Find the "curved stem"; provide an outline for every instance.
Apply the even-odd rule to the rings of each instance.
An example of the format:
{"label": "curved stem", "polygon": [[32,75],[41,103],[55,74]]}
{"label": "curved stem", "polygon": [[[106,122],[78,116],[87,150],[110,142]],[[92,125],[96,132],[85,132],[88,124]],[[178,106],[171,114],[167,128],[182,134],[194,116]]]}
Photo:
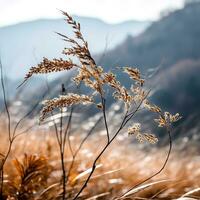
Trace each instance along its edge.
{"label": "curved stem", "polygon": [[94,130],[99,122],[101,121],[102,117],[100,117],[96,123],[94,125],[83,139],[78,147],[75,152],[74,154],[72,151],[72,161],[68,171],[67,180],[65,181],[68,181],[69,176],[70,178],[71,171],[73,168],[75,160],[80,150],[85,142]]}
{"label": "curved stem", "polygon": [[73,199],[74,200],[76,200],[85,188],[86,188],[89,181],[96,168],[96,164],[99,159],[104,153],[107,149],[117,136],[120,132],[125,126],[128,122],[128,121],[132,119],[132,118],[137,112],[141,106],[143,102],[146,98],[148,96],[145,96],[140,102],[136,108],[133,112],[130,113],[132,114],[128,114],[128,110],[127,110],[123,119],[120,126],[112,138],[108,141],[107,142],[107,143],[102,150],[98,155],[94,161],[92,167],[92,169],[88,177],[84,183],[80,190]]}
{"label": "curved stem", "polygon": [[15,126],[12,136],[13,137],[15,137],[17,130],[18,127],[25,118],[26,118],[36,109],[40,102],[40,99],[32,108],[29,112],[28,112],[19,120]]}
{"label": "curved stem", "polygon": [[167,131],[169,140],[169,149],[167,153],[167,156],[161,168],[155,173],[149,177],[142,181],[138,183],[132,187],[127,191],[119,197],[117,198],[113,198],[116,199],[120,199],[122,198],[132,190],[141,185],[150,180],[159,174],[163,171],[167,164],[171,153],[172,147],[172,141],[171,132],[169,127],[167,127]]}
{"label": "curved stem", "polygon": [[9,137],[9,145],[8,150],[3,160],[2,164],[0,168],[1,177],[0,194],[0,199],[4,198],[3,197],[3,188],[4,184],[3,186],[4,178],[4,166],[7,159],[10,153],[12,147],[12,143],[13,141],[11,137],[11,120],[10,113],[8,107],[6,96],[4,81],[3,74],[3,67],[1,62],[1,58],[0,60],[0,64],[1,80],[1,84],[3,92],[3,99],[7,115],[8,121],[8,125],[7,125]]}
{"label": "curved stem", "polygon": [[[74,109],[73,108],[72,106],[70,113],[68,121],[67,126],[64,133],[63,145],[62,149],[63,147],[63,153],[64,151],[67,137],[67,135],[70,136],[70,127],[73,114]],[[71,145],[69,145],[70,147],[71,150]]]}
{"label": "curved stem", "polygon": [[115,134],[112,138],[113,139],[109,140],[102,150],[98,155],[94,161],[92,167],[92,169],[88,177],[79,191],[73,199],[74,200],[76,200],[82,192],[87,186],[88,183],[96,168],[96,164],[99,159],[104,153],[109,146],[117,136],[122,129],[123,127],[124,122],[126,119],[127,114],[126,112],[124,119],[123,119],[121,124],[119,128]]}
{"label": "curved stem", "polygon": [[8,120],[8,125],[7,129],[8,127],[9,140],[11,140],[11,120],[10,113],[8,108],[8,104],[7,102],[5,88],[3,74],[3,67],[0,59],[0,64],[1,78],[1,84],[3,93],[3,97],[4,105],[5,107]]}
{"label": "curved stem", "polygon": [[110,136],[108,126],[106,114],[106,102],[105,98],[101,95],[101,98],[103,109],[102,109],[104,121],[105,127],[106,129],[107,139],[108,143],[110,140]]}

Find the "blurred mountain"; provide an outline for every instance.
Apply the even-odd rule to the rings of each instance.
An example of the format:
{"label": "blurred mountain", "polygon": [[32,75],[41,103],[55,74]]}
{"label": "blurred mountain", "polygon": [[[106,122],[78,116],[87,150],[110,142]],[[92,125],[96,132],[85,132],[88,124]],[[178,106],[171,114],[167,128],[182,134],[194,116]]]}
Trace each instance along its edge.
{"label": "blurred mountain", "polygon": [[[6,70],[7,76],[12,79],[22,79],[27,71],[30,67],[37,64],[44,56],[50,58],[58,57],[62,57],[62,51],[66,44],[55,32],[55,31],[63,34],[72,35],[71,29],[66,23],[63,19],[43,19],[34,21],[27,22],[5,27],[0,28],[0,52],[3,65]],[[92,53],[98,53],[103,52],[114,47],[120,43],[129,35],[136,35],[142,32],[151,22],[129,21],[118,24],[108,24],[100,20],[92,18],[80,17],[74,17],[82,26],[82,31],[90,46]]]}
{"label": "blurred mountain", "polygon": [[[197,134],[200,130],[199,122],[200,114],[200,47],[200,1],[192,1],[187,3],[183,9],[175,11],[164,17],[160,20],[154,23],[143,33],[136,37],[129,36],[124,42],[112,50],[108,52],[102,64],[110,68],[117,66],[135,66],[142,70],[145,75],[147,76],[153,92],[152,101],[159,105],[163,108],[173,113],[179,112],[184,116],[180,127],[176,129],[177,135],[184,133],[185,135],[193,137],[194,130]],[[129,85],[130,81],[123,75],[118,76],[125,85]],[[149,76],[151,71],[154,71],[154,75]]]}
{"label": "blurred mountain", "polygon": [[[187,3],[183,9],[174,11],[163,17],[159,21],[155,22],[139,35],[134,37],[130,35],[121,44],[114,47],[106,52],[100,64],[106,67],[106,70],[113,69],[117,66],[129,66],[138,67],[145,74],[152,89],[153,93],[151,98],[153,102],[159,105],[164,109],[173,113],[179,112],[183,116],[183,120],[176,125],[174,138],[180,134],[189,137],[200,137],[200,134],[195,134],[200,131],[199,121],[200,111],[200,39],[200,1]],[[75,89],[68,83],[69,79],[64,76],[50,83],[51,87],[50,96],[58,96],[60,89],[60,84],[65,82],[71,91]],[[120,81],[124,83],[124,85],[130,85],[131,83],[125,74],[117,74]],[[93,53],[95,53],[97,61],[102,57],[102,54],[96,54],[93,48]],[[89,25],[84,26],[84,23],[79,20],[89,33]],[[112,103],[111,98],[108,93],[108,102]],[[149,116],[146,118],[140,118],[148,121],[149,121]],[[90,34],[95,32],[91,32],[97,30],[93,27]],[[55,43],[63,43],[57,39]],[[102,42],[99,40],[94,40],[94,42]],[[41,56],[47,56],[44,52]],[[57,29],[56,29],[56,31],[63,32]],[[90,45],[90,39],[88,39],[89,43]],[[94,43],[90,46],[92,47]]]}
{"label": "blurred mountain", "polygon": [[129,36],[126,41],[119,45],[113,50],[107,53],[103,63],[107,66],[117,66],[132,65],[137,66],[145,71],[150,68],[154,68],[162,64],[162,67],[167,67],[171,66],[181,60],[186,59],[198,59],[200,55],[200,25],[200,3],[191,3],[186,5],[184,9],[175,11],[167,16],[162,18],[161,20],[154,23],[143,33],[136,37]]}
{"label": "blurred mountain", "polygon": [[199,123],[200,115],[200,103],[199,105],[200,99],[200,58],[195,60],[193,59],[188,59],[180,61],[170,67],[163,70],[156,76],[151,81],[152,86],[154,93],[151,98],[153,102],[161,107],[165,110],[174,113],[179,112],[183,118],[176,126],[173,137],[178,138],[176,137],[180,136],[180,138],[187,137],[200,140],[200,127]]}

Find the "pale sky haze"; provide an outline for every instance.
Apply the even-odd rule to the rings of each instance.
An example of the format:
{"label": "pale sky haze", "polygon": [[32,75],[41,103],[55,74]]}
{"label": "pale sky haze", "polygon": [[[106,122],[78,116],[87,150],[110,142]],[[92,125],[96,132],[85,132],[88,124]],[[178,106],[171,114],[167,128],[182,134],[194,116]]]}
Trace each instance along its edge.
{"label": "pale sky haze", "polygon": [[127,20],[155,20],[159,18],[160,12],[166,9],[171,8],[182,8],[184,0],[0,0],[0,26],[4,26],[21,22],[26,21],[33,20],[41,18],[57,18],[62,17],[58,9],[66,11],[70,14],[93,17],[99,18],[109,23],[116,23],[121,22]]}

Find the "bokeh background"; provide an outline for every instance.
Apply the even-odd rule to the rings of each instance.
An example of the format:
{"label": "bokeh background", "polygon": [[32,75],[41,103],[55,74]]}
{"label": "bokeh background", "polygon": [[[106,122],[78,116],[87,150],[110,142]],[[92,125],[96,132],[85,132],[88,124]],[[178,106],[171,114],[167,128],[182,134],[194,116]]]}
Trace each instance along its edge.
{"label": "bokeh background", "polygon": [[[2,77],[4,81],[6,101],[10,116],[11,131],[15,129],[17,123],[21,120],[15,132],[19,134],[11,149],[5,168],[5,196],[16,196],[19,192],[8,192],[6,187],[19,182],[21,176],[13,160],[16,159],[21,160],[31,158],[33,154],[46,159],[41,176],[45,175],[45,184],[36,188],[39,193],[28,191],[28,199],[54,199],[61,194],[60,180],[62,176],[58,146],[55,136],[55,124],[60,127],[61,118],[65,123],[58,131],[64,129],[70,114],[70,109],[63,109],[63,113],[54,113],[43,122],[39,124],[39,112],[42,107],[42,100],[60,96],[62,83],[68,92],[90,93],[88,89],[82,86],[77,89],[71,82],[71,77],[77,72],[73,70],[66,72],[34,76],[23,85],[19,87],[30,67],[35,66],[42,61],[43,57],[51,58],[65,58],[61,51],[68,45],[56,32],[70,36],[74,33],[64,19],[61,10],[68,12],[76,21],[80,22],[83,34],[88,42],[92,55],[95,59],[97,64],[104,67],[105,71],[113,71],[124,86],[130,86],[131,82],[124,74],[120,72],[119,67],[129,66],[140,69],[147,84],[147,89],[151,89],[150,101],[173,114],[179,113],[183,118],[172,127],[173,150],[166,166],[160,175],[151,180],[154,185],[133,195],[136,199],[176,199],[187,196],[192,200],[200,198],[199,142],[200,138],[200,33],[200,0],[80,0],[0,0],[0,59],[3,71]],[[129,136],[126,129],[121,132],[105,154],[99,161],[98,168],[81,199],[110,199],[119,195],[158,171],[164,164],[169,148],[169,141],[165,130],[158,127],[154,120],[155,116],[146,111],[142,111],[129,123],[140,122],[143,130],[155,134],[159,139],[157,144],[139,143],[134,136]],[[106,142],[106,134],[104,123],[99,120],[103,114],[93,107],[75,106],[70,134],[68,140],[74,151],[82,145],[79,153],[75,160],[74,168],[69,176],[68,194],[73,196],[78,190],[88,174],[93,161]],[[8,118],[6,113],[2,83],[0,89],[0,159],[0,166],[8,147]],[[110,133],[114,133],[119,124],[122,116],[121,103],[116,103],[110,93],[106,92],[107,114]],[[65,166],[68,171],[73,160],[69,145],[66,145],[65,160]],[[38,196],[49,187],[53,187],[52,193],[47,193],[46,197]],[[29,179],[30,186],[35,182]],[[84,139],[84,145],[80,144]],[[19,189],[22,184],[18,184]],[[161,180],[165,182],[156,182]]]}
{"label": "bokeh background", "polygon": [[[30,103],[41,96],[46,89],[46,76],[33,77],[26,85],[23,89],[17,90],[16,86],[22,82],[23,78],[30,67],[35,65],[41,61],[43,57],[51,58],[58,57],[63,57],[62,51],[67,45],[55,32],[71,35],[72,33],[69,27],[64,20],[60,10],[66,11],[75,16],[75,19],[81,23],[82,30],[85,37],[89,44],[90,49],[98,64],[104,66],[107,70],[123,66],[133,66],[139,68],[145,76],[149,83],[153,92],[152,99],[155,104],[162,105],[163,109],[174,113],[179,112],[183,117],[181,124],[176,124],[174,138],[182,138],[186,141],[199,138],[199,133],[200,95],[200,28],[200,2],[197,0],[167,0],[163,1],[155,0],[148,1],[143,0],[139,1],[135,0],[117,1],[108,0],[104,1],[90,0],[80,1],[76,0],[42,1],[8,0],[10,1],[1,0],[0,25],[0,54],[6,80],[6,85],[8,97],[13,101],[17,101],[16,106],[21,101],[29,107]],[[61,82],[67,83],[70,79],[70,71],[65,74],[59,73],[48,76],[49,83],[51,88],[51,96],[58,96]],[[118,77],[126,86],[131,83],[121,75]],[[2,105],[2,94],[0,100]],[[89,113],[95,113],[90,110]],[[109,103],[112,104],[111,98]]]}

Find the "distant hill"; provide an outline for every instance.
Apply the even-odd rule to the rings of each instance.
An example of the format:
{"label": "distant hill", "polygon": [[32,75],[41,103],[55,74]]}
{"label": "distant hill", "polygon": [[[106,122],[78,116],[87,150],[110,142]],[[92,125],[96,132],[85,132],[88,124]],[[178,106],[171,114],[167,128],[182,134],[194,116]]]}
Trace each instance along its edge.
{"label": "distant hill", "polygon": [[[160,106],[164,109],[174,113],[178,112],[183,116],[183,120],[176,126],[174,138],[179,135],[194,137],[200,130],[199,120],[200,116],[200,32],[200,2],[194,3],[187,3],[183,9],[175,11],[164,17],[150,26],[142,33],[137,36],[128,36],[125,41],[110,50],[105,54],[104,58],[100,64],[108,70],[117,66],[132,66],[140,68],[148,77],[150,71],[156,70],[156,73],[151,77],[149,76],[148,80],[153,91],[152,101]],[[68,85],[69,79],[64,76],[52,82],[51,83],[51,96],[58,96],[60,88],[60,84],[64,82]],[[118,78],[126,85],[130,85],[130,82],[126,75],[118,75]],[[98,61],[102,54],[95,54]],[[111,103],[111,99],[108,93],[109,102]],[[86,29],[91,26],[87,25]],[[46,54],[42,54],[44,57]]]}
{"label": "distant hill", "polygon": [[172,66],[168,69],[162,71],[152,82],[153,82],[152,86],[155,92],[152,99],[156,104],[161,105],[163,109],[174,113],[179,112],[183,117],[183,121],[178,125],[180,125],[176,130],[176,136],[180,135],[184,136],[193,137],[196,132],[200,140],[200,126],[199,122],[200,118],[200,103],[199,105],[200,99],[200,58],[197,60],[191,60],[189,59],[181,61]]}
{"label": "distant hill", "polygon": [[[60,57],[63,55],[61,53],[66,44],[56,33],[55,35],[55,31],[69,35],[72,31],[63,19],[42,19],[34,21],[27,22],[5,27],[0,28],[0,52],[2,61],[4,66],[7,70],[7,76],[12,79],[22,79],[29,68],[33,65],[37,64],[44,56],[50,58],[56,57]],[[136,35],[142,32],[151,22],[129,21],[118,24],[108,24],[100,20],[92,18],[80,17],[75,17],[76,20],[79,21],[82,26],[82,31],[88,42],[92,52],[95,53],[99,53],[107,50],[113,48],[120,43],[129,35]]]}
{"label": "distant hill", "polygon": [[136,37],[129,36],[126,41],[119,45],[113,50],[107,53],[107,55],[104,60],[103,64],[110,67],[117,66],[132,65],[137,66],[141,69],[145,71],[150,68],[156,67],[162,64],[163,67],[168,67],[173,65],[179,61],[186,59],[198,59],[200,56],[200,14],[200,3],[191,3],[186,5],[184,9],[176,11],[158,21],[154,23],[143,33]]}
{"label": "distant hill", "polygon": [[[158,70],[153,77],[148,80],[154,93],[152,97],[153,102],[161,106],[164,110],[168,110],[174,113],[179,112],[183,115],[183,119],[176,131],[176,136],[180,134],[193,137],[194,133],[198,133],[200,129],[199,121],[200,117],[200,39],[200,1],[187,3],[183,9],[174,12],[163,18],[159,21],[154,23],[143,33],[136,37],[129,36],[125,41],[114,49],[108,52],[102,64],[110,68],[117,66],[135,66],[141,69],[145,75],[149,73],[147,71]],[[126,86],[131,83],[123,76],[118,76]]]}

